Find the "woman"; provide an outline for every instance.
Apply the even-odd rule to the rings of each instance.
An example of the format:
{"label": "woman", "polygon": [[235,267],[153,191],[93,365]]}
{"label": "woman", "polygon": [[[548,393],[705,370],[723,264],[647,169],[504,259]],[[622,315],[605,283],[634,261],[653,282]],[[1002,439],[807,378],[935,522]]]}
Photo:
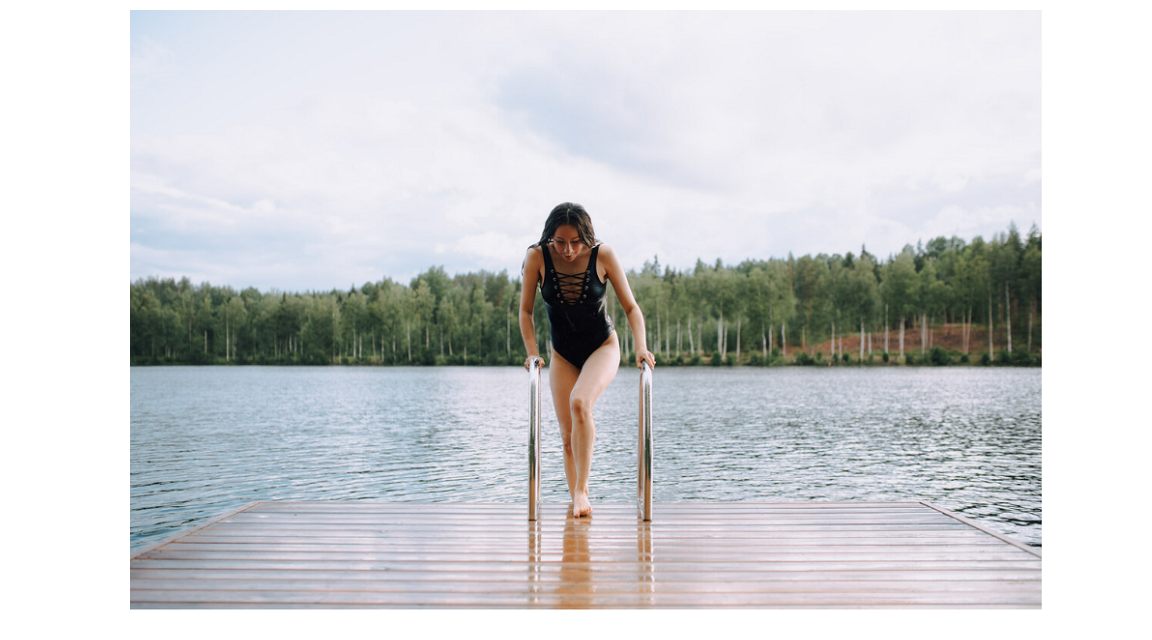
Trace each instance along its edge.
{"label": "woman", "polygon": [[533,316],[536,288],[540,287],[547,310],[551,330],[552,356],[549,378],[552,396],[562,436],[565,471],[575,517],[590,515],[589,478],[595,434],[593,405],[616,374],[620,359],[620,344],[606,310],[607,282],[612,283],[635,337],[637,366],[646,361],[654,369],[654,357],[646,348],[644,319],[616,255],[607,245],[597,244],[590,217],[580,204],[564,203],[554,208],[547,219],[539,242],[529,247],[523,266],[523,285],[520,309],[520,327],[528,356],[524,366],[530,370],[532,359],[539,359]]}

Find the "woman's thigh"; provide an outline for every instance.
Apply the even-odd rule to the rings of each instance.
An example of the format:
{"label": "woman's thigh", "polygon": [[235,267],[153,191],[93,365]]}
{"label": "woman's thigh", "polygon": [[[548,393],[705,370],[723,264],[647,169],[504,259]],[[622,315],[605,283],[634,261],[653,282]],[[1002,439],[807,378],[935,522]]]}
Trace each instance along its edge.
{"label": "woman's thigh", "polygon": [[589,356],[580,372],[570,395],[569,401],[578,400],[582,402],[587,409],[591,409],[603,391],[614,378],[619,368],[620,356],[619,343],[615,331],[608,340]]}
{"label": "woman's thigh", "polygon": [[569,399],[573,389],[576,384],[581,371],[553,350],[552,354],[552,360],[549,364],[549,383],[553,401],[562,435],[567,441],[572,427]]}

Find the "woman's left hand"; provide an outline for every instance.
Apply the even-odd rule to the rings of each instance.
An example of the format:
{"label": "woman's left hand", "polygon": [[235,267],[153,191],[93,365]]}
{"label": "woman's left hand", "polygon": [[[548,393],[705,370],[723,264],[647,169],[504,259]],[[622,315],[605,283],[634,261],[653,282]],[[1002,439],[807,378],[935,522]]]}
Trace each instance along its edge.
{"label": "woman's left hand", "polygon": [[642,368],[642,362],[648,362],[650,369],[654,370],[655,366],[655,359],[653,353],[645,349],[640,349],[636,354],[636,362],[637,368]]}

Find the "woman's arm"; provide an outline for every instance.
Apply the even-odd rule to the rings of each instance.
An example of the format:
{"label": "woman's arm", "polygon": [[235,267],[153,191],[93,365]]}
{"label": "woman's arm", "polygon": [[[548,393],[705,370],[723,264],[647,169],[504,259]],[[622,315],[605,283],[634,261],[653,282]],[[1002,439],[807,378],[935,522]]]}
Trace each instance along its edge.
{"label": "woman's arm", "polygon": [[636,346],[636,364],[639,369],[643,361],[647,361],[650,367],[654,369],[655,365],[654,355],[647,349],[646,340],[645,322],[640,308],[635,300],[622,267],[617,257],[612,249],[606,245],[600,245],[599,256],[605,266],[607,279],[611,281],[634,335]]}
{"label": "woman's arm", "polygon": [[540,358],[543,366],[545,360],[540,357],[535,334],[533,315],[536,292],[540,277],[539,273],[543,263],[543,257],[540,247],[530,247],[524,261],[519,319],[519,324],[528,357],[525,362],[525,368],[529,370],[532,358]]}

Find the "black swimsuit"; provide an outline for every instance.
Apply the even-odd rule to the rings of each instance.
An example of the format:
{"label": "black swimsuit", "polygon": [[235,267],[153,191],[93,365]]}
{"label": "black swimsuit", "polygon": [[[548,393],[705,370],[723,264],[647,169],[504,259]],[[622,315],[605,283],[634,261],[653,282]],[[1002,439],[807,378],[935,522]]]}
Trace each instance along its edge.
{"label": "black swimsuit", "polygon": [[614,328],[606,310],[607,282],[600,282],[596,268],[596,264],[599,245],[592,248],[587,268],[583,274],[563,274],[555,270],[548,245],[541,245],[545,266],[545,277],[540,289],[550,322],[552,347],[568,362],[581,369],[587,358],[611,336]]}

